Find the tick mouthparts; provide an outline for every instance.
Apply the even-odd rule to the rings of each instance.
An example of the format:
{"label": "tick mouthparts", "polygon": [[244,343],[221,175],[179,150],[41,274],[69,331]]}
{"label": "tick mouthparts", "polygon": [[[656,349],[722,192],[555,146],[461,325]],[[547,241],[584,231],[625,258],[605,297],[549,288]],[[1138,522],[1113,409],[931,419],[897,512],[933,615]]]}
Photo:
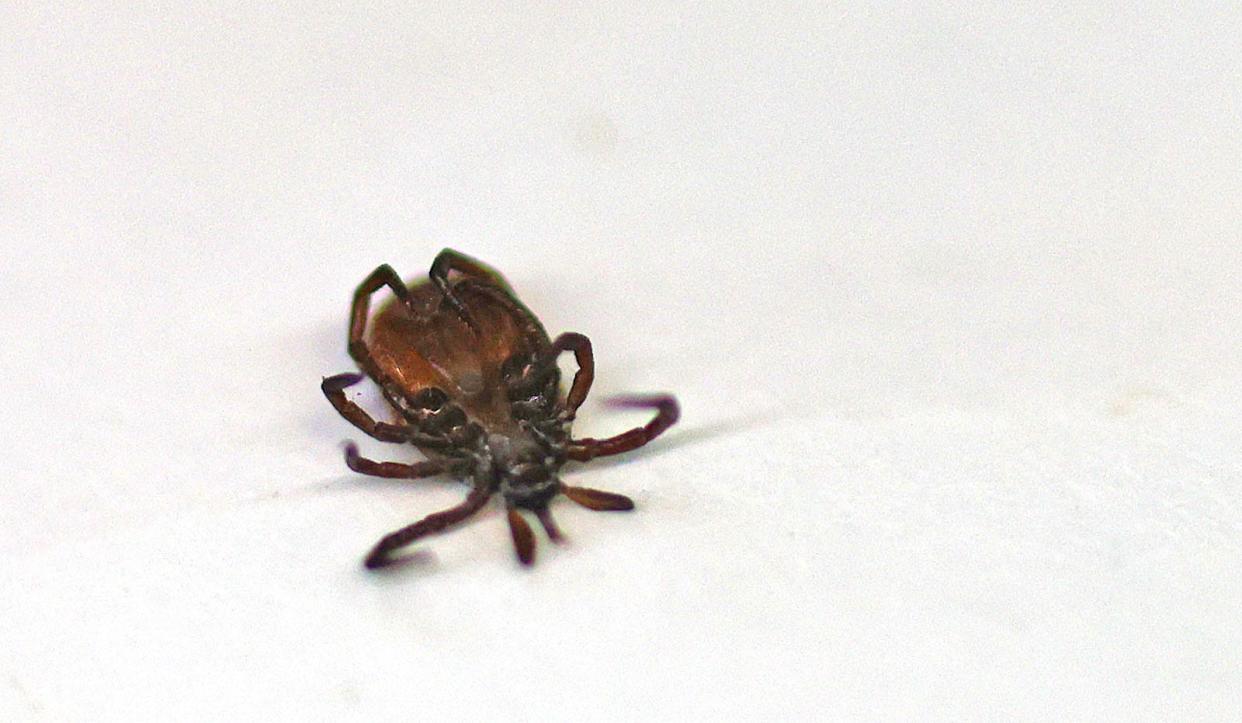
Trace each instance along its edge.
{"label": "tick mouthparts", "polygon": [[555,523],[548,508],[545,506],[534,510],[537,518],[541,524],[550,540],[559,543],[563,541],[564,537]]}

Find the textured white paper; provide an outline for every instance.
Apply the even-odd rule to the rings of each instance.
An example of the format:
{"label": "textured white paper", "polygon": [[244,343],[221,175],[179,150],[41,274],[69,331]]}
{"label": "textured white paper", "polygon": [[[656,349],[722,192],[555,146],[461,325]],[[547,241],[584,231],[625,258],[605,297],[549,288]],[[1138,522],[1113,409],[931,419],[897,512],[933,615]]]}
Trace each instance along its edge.
{"label": "textured white paper", "polygon": [[[1224,719],[1242,704],[1242,385],[1242,85],[1242,10],[1181,4],[818,6],[761,4],[647,8],[385,4],[134,7],[93,3],[0,9],[0,347],[5,471],[0,489],[0,718],[5,720],[860,719]],[[360,565],[379,536],[462,499],[456,482],[370,480],[345,469],[340,443],[355,438],[373,458],[412,461],[416,451],[366,439],[335,414],[317,387],[323,376],[354,369],[343,348],[349,298],[358,281],[383,261],[416,278],[445,245],[495,263],[552,331],[576,330],[593,338],[599,375],[576,431],[598,437],[644,422],[645,414],[607,411],[598,401],[623,392],[675,391],[683,422],[643,451],[565,470],[566,480],[633,496],[637,512],[605,515],[557,502],[567,546],[542,545],[535,569],[518,568],[498,506],[451,533],[425,540],[411,565],[376,575]]]}

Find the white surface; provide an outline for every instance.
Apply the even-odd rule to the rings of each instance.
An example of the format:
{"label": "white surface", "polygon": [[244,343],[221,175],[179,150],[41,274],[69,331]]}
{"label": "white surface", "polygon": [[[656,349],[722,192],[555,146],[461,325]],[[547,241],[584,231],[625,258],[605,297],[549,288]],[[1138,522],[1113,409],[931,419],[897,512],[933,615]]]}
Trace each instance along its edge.
{"label": "white surface", "polygon": [[[5,474],[0,503],[0,719],[506,718],[569,719],[720,717],[1222,718],[1239,710],[1242,489],[1242,211],[1242,12],[1233,6],[1094,4],[1092,9],[954,5],[909,8],[704,5],[694,10],[506,9],[483,4],[414,11],[399,3],[365,9],[59,8],[13,3],[0,10],[0,210]],[[421,562],[383,576],[364,573],[359,559],[380,535],[461,498],[450,482],[394,483],[349,474],[339,444],[358,435],[321,398],[320,376],[352,369],[343,347],[348,295],[378,262],[421,275],[442,245],[494,262],[553,331],[579,330],[593,337],[599,366],[594,399],[628,391],[675,390],[684,422],[644,452],[566,472],[570,480],[635,496],[637,513],[601,516],[560,502],[555,511],[573,542],[518,570],[497,510],[425,544]],[[643,419],[587,403],[578,432],[603,435]],[[372,456],[412,460],[414,451],[363,441]]]}

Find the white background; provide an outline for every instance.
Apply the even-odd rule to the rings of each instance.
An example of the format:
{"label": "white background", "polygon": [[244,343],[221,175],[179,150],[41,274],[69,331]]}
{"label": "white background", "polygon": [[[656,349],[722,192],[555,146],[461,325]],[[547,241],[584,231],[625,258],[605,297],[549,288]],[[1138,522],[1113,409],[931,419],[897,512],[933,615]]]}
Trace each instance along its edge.
{"label": "white background", "polygon": [[[493,719],[1226,717],[1242,704],[1242,386],[1242,12],[1232,3],[797,5],[711,3],[644,10],[476,5],[138,5],[9,3],[0,12],[0,348],[5,472],[0,487],[0,719],[418,719],[436,715]],[[462,498],[453,482],[366,479],[344,468],[340,442],[360,437],[319,394],[320,377],[353,369],[343,348],[348,300],[357,282],[383,261],[416,278],[447,245],[500,267],[552,332],[580,330],[594,339],[599,377],[577,432],[601,437],[646,418],[605,410],[598,400],[624,391],[676,391],[684,421],[645,451],[565,471],[569,481],[633,495],[637,512],[604,516],[561,502],[554,508],[571,544],[546,545],[533,571],[516,566],[499,508],[423,545],[413,564],[377,576],[359,561],[378,536]],[[415,450],[362,440],[376,458],[414,460]]]}

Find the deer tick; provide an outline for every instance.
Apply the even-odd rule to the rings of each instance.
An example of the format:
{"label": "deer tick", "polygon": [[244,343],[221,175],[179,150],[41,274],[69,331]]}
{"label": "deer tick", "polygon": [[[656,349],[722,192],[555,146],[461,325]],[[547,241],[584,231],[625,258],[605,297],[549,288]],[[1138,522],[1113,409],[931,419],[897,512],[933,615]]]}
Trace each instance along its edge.
{"label": "deer tick", "polygon": [[[672,395],[629,396],[611,400],[612,406],[654,408],[656,416],[645,425],[605,439],[572,439],[574,415],[587,396],[595,373],[590,339],[579,333],[564,333],[552,341],[537,318],[518,299],[507,282],[496,270],[464,254],[446,248],[434,259],[427,277],[406,285],[388,264],[379,266],[360,285],[353,296],[347,350],[362,371],[376,383],[393,410],[392,422],[378,421],[345,395],[345,389],[364,379],[361,374],[345,373],[323,379],[321,389],[343,418],[379,441],[414,444],[427,459],[412,464],[374,461],[360,456],[353,442],[346,444],[345,460],[351,471],[380,477],[414,479],[447,473],[465,482],[471,489],[463,502],[382,537],[366,558],[365,566],[374,570],[395,561],[391,553],[429,534],[440,532],[480,511],[493,495],[500,494],[507,508],[508,523],[518,559],[527,566],[535,560],[535,537],[519,509],[533,513],[553,542],[562,539],[547,507],[558,493],[591,510],[625,511],[635,506],[628,496],[561,483],[558,473],[567,460],[583,461],[629,451],[647,444],[677,421],[680,408]],[[568,393],[562,396],[557,356],[572,351],[578,367]],[[386,286],[394,296],[369,319],[370,297]]]}

